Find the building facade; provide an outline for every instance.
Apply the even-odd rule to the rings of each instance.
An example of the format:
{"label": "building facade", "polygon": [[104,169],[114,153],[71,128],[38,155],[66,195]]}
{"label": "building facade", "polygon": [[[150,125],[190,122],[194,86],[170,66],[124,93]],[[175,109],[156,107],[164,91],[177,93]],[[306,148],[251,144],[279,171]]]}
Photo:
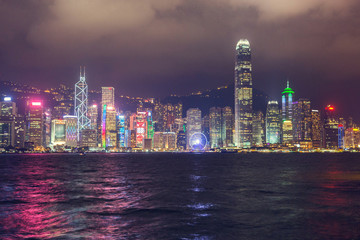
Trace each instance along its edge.
{"label": "building facade", "polygon": [[236,46],[235,76],[234,97],[235,95],[235,130],[234,143],[236,147],[243,148],[250,148],[252,144],[252,126],[253,104],[253,97],[252,76],[251,53],[250,45],[249,41],[245,39],[240,39]]}

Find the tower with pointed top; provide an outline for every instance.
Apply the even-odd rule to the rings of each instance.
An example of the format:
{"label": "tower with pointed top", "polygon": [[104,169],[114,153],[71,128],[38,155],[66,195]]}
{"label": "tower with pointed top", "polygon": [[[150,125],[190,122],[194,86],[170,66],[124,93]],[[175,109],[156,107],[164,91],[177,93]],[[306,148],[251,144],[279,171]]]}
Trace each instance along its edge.
{"label": "tower with pointed top", "polygon": [[294,91],[290,88],[289,83],[289,81],[287,81],[287,85],[283,92],[282,93],[282,144],[284,145],[288,145],[292,143],[293,141],[293,97]]}
{"label": "tower with pointed top", "polygon": [[85,67],[80,67],[80,79],[75,85],[75,102],[74,115],[77,116],[77,137],[79,142],[79,138],[81,130],[86,129],[90,127],[90,121],[87,115],[88,109],[88,86],[86,82],[85,73]]}
{"label": "tower with pointed top", "polygon": [[235,100],[235,128],[234,143],[236,147],[243,148],[250,148],[252,145],[252,126],[253,104],[253,97],[252,76],[251,53],[250,44],[248,40],[244,39],[240,39],[236,46],[235,74],[235,90],[234,94]]}

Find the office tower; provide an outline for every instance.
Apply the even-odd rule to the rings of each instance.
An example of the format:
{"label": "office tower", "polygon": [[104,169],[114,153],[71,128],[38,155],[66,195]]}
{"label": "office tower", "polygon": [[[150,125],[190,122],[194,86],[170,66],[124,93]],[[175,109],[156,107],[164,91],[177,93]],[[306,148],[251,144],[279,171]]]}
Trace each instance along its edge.
{"label": "office tower", "polygon": [[17,114],[17,110],[15,102],[12,102],[10,97],[6,97],[5,96],[4,101],[0,102],[0,147],[6,147],[10,146],[14,147],[15,145],[15,118]]}
{"label": "office tower", "polygon": [[182,105],[181,103],[173,104],[169,103],[163,104],[159,102],[154,103],[153,114],[153,120],[157,131],[173,131],[172,127],[174,126],[175,120],[183,118],[182,117]]}
{"label": "office tower", "polygon": [[222,140],[221,136],[222,128],[222,122],[221,115],[222,117],[221,111],[222,113],[221,108],[217,107],[211,107],[209,113],[209,117],[210,143],[210,147],[213,148],[217,148],[222,147]]}
{"label": "office tower", "polygon": [[335,114],[335,110],[334,106],[330,105],[329,105],[325,108],[324,125],[324,147],[328,149],[331,149],[338,148],[338,121]]}
{"label": "office tower", "polygon": [[6,117],[7,116],[16,116],[17,114],[17,110],[16,103],[12,101],[11,97],[4,97],[3,101],[1,102],[0,103],[0,116]]}
{"label": "office tower", "polygon": [[266,125],[266,143],[269,144],[279,144],[280,142],[281,121],[280,113],[278,103],[277,101],[269,101],[267,106],[266,117],[266,121],[265,119]]}
{"label": "office tower", "polygon": [[14,121],[14,130],[15,138],[14,147],[20,148],[24,148],[25,140],[25,136],[26,124],[24,116],[18,115],[16,115]]}
{"label": "office tower", "polygon": [[264,114],[260,111],[256,112],[255,112],[253,116],[253,145],[257,147],[263,147],[265,143],[265,133],[264,135],[265,129],[265,121]]}
{"label": "office tower", "polygon": [[126,147],[125,136],[125,132],[126,128],[125,127],[125,116],[122,114],[118,114],[117,117],[117,122],[118,140],[118,147],[120,148],[124,148]]}
{"label": "office tower", "polygon": [[[77,129],[77,116],[66,115],[65,114],[64,119],[66,123],[65,129],[66,135],[65,145],[69,147],[73,147],[74,148],[78,146]],[[84,130],[83,128],[82,132]]]}
{"label": "office tower", "polygon": [[313,148],[321,148],[322,138],[322,127],[320,113],[318,110],[311,110],[311,137]]}
{"label": "office tower", "polygon": [[90,128],[93,129],[97,129],[98,115],[98,105],[96,104],[91,104],[93,105],[89,106],[88,111],[88,116],[90,123]]}
{"label": "office tower", "polygon": [[288,145],[292,143],[293,141],[293,127],[292,123],[293,117],[293,96],[294,92],[289,86],[289,81],[287,81],[287,86],[282,93],[282,144],[284,145]]}
{"label": "office tower", "polygon": [[26,142],[28,142],[28,146],[35,149],[40,150],[41,147],[43,147],[44,131],[44,115],[43,102],[41,101],[29,101],[27,104],[27,116],[26,114],[27,127]]}
{"label": "office tower", "polygon": [[66,124],[65,120],[59,119],[53,119],[51,122],[51,141],[50,145],[54,147],[58,146],[60,145],[65,146],[66,136],[66,132],[65,128]]}
{"label": "office tower", "polygon": [[235,98],[235,132],[234,143],[236,147],[245,148],[251,147],[252,141],[252,117],[253,111],[252,107],[253,103],[252,88],[252,75],[251,56],[251,52],[250,45],[249,41],[245,39],[241,39],[236,46],[235,76],[235,90],[234,94]]}
{"label": "office tower", "polygon": [[80,133],[80,139],[81,139],[80,143],[80,147],[88,147],[90,150],[91,148],[93,149],[97,147],[97,131],[94,129],[83,129]]}
{"label": "office tower", "polygon": [[115,107],[114,94],[114,88],[112,87],[102,87],[102,102],[101,100],[102,106],[107,105],[105,106]]}
{"label": "office tower", "polygon": [[344,140],[345,134],[344,125],[340,124],[338,126],[338,147],[339,149],[343,149],[345,147],[344,144]]}
{"label": "office tower", "polygon": [[172,151],[176,149],[176,139],[177,141],[176,134],[173,132],[155,132],[154,135],[154,149],[164,151]]}
{"label": "office tower", "polygon": [[201,133],[202,128],[201,123],[202,123],[201,114],[201,110],[197,108],[191,108],[187,110],[186,116],[187,120],[186,131],[186,137],[187,141],[186,148],[189,150],[191,148],[189,143],[190,139],[191,136],[196,133]]}
{"label": "office tower", "polygon": [[221,135],[223,147],[227,147],[232,146],[233,142],[233,135],[234,119],[234,115],[233,115],[231,107],[227,106],[223,108],[222,109],[222,118],[221,116],[222,122],[222,126]]}
{"label": "office tower", "polygon": [[345,136],[344,140],[345,148],[347,149],[351,149],[360,148],[360,132],[358,128],[347,128],[345,131]]}
{"label": "office tower", "polygon": [[102,87],[102,99],[101,103],[102,107],[101,121],[102,121],[101,133],[102,137],[101,144],[103,148],[109,147],[116,147],[116,141],[117,137],[116,128],[116,115],[114,99],[114,88],[112,87]]}
{"label": "office tower", "polygon": [[181,150],[185,150],[186,148],[186,136],[185,131],[179,131],[179,133],[177,135],[177,142],[176,144],[178,149]]}
{"label": "office tower", "polygon": [[312,141],[311,140],[311,105],[310,100],[303,98],[302,98],[295,102],[293,104],[293,138],[295,143],[308,142]]}
{"label": "office tower", "polygon": [[[202,129],[201,132],[204,134],[207,139],[210,139],[210,119],[209,115],[205,115],[202,119],[202,123],[201,125]],[[186,129],[184,129],[184,132],[186,132]]]}
{"label": "office tower", "polygon": [[51,121],[53,118],[51,108],[45,108],[43,116],[44,116],[44,125],[43,134],[44,132],[43,141],[43,146],[45,147],[49,147],[51,142]]}
{"label": "office tower", "polygon": [[117,139],[116,122],[117,124],[116,117],[116,111],[114,107],[109,106],[109,107],[106,108],[106,124],[105,122],[106,128],[105,134],[106,136],[106,147],[117,147]]}
{"label": "office tower", "polygon": [[82,74],[81,70],[81,66],[80,68],[80,79],[75,85],[75,114],[73,115],[77,116],[77,122],[78,120],[77,127],[77,131],[78,141],[79,139],[80,133],[82,129],[86,129],[90,127],[90,121],[88,118],[88,86],[86,82],[85,75],[85,66]]}
{"label": "office tower", "polygon": [[14,129],[14,121],[13,117],[9,116],[0,116],[0,148],[2,148],[10,146],[14,146],[14,134],[15,136]]}

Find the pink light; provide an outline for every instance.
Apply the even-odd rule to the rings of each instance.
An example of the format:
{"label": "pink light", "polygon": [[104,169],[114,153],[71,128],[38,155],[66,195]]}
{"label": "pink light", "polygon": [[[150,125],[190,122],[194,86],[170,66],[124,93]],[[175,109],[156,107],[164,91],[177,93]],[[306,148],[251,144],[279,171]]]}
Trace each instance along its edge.
{"label": "pink light", "polygon": [[32,102],[31,105],[34,106],[41,106],[41,102]]}
{"label": "pink light", "polygon": [[98,106],[95,104],[91,106],[94,107],[94,108]]}

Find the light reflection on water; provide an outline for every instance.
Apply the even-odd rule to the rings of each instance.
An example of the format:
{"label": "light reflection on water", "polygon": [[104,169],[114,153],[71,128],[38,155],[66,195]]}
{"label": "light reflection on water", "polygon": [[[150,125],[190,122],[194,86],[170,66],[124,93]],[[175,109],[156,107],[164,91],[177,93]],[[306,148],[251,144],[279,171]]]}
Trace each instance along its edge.
{"label": "light reflection on water", "polygon": [[358,154],[345,155],[337,154],[273,154],[196,154],[89,154],[85,157],[68,154],[50,155],[0,155],[0,239],[26,238],[47,239],[81,238],[90,239],[297,239],[360,239],[360,159]]}

